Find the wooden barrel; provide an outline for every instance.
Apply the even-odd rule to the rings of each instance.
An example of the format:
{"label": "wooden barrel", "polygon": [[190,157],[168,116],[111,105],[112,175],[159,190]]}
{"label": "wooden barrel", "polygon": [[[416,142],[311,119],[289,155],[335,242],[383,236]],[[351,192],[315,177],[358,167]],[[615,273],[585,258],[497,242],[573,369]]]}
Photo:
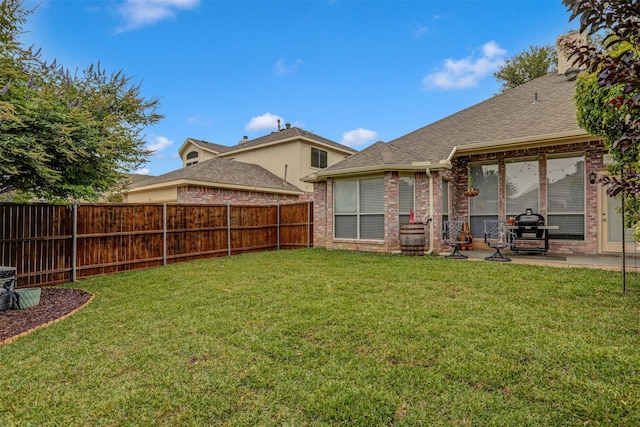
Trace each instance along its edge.
{"label": "wooden barrel", "polygon": [[402,223],[400,230],[400,246],[402,255],[416,256],[420,256],[424,255],[425,239],[425,235],[424,224],[420,223]]}

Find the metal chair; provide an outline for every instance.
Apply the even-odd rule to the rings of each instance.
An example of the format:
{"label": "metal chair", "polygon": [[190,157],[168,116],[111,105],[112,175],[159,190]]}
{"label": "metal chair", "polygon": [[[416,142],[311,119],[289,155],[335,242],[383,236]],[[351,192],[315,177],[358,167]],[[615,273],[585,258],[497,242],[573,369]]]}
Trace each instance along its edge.
{"label": "metal chair", "polygon": [[470,234],[465,230],[465,221],[455,220],[445,221],[443,225],[444,229],[443,228],[444,242],[445,244],[454,248],[453,252],[445,257],[455,259],[465,259],[469,258],[460,252],[462,246],[470,244],[471,240]]}
{"label": "metal chair", "polygon": [[507,227],[506,221],[502,220],[484,220],[484,241],[489,247],[495,249],[495,252],[490,256],[485,258],[485,260],[503,262],[509,262],[511,259],[502,255],[501,250],[513,246],[514,239],[513,238],[514,233],[510,230]]}

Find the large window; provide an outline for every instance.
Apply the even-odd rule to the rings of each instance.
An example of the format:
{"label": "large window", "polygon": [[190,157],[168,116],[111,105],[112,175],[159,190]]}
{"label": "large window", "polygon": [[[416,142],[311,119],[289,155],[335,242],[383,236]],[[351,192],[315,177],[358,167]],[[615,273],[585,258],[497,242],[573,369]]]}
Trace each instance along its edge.
{"label": "large window", "polygon": [[400,177],[399,184],[399,224],[408,223],[410,219],[410,211],[414,209],[414,181],[415,181],[413,177]]}
{"label": "large window", "polygon": [[505,165],[506,199],[506,217],[514,217],[525,212],[529,207],[535,213],[539,213],[539,169],[537,160],[518,160],[516,161],[507,161]]}
{"label": "large window", "polygon": [[479,195],[469,198],[470,223],[470,231],[473,236],[478,238],[484,235],[484,220],[493,220],[498,219],[498,164],[472,164],[470,169],[473,179],[473,185],[480,190]]}
{"label": "large window", "polygon": [[550,239],[585,240],[585,164],[584,156],[576,156],[573,157],[549,158],[547,162],[547,225],[559,226],[559,230],[549,230]]}
{"label": "large window", "polygon": [[327,168],[327,151],[322,150],[315,148],[311,148],[311,166],[318,168]]}
{"label": "large window", "polygon": [[336,238],[372,240],[384,240],[384,178],[342,180],[334,181],[334,204],[335,214],[334,221],[335,229],[334,233]]}

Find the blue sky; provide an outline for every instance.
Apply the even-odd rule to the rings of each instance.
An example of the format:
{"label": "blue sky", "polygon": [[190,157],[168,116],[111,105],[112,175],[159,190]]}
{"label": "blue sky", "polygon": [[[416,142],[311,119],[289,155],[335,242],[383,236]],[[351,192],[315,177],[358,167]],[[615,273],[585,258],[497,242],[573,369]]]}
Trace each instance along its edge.
{"label": "blue sky", "polygon": [[[532,46],[555,44],[556,36],[578,27],[559,0],[452,0],[448,1],[358,0],[45,0],[27,22],[23,43],[42,48],[43,56],[72,69],[83,69],[99,61],[107,71],[121,71],[141,85],[144,96],[161,98],[160,112],[166,116],[160,123],[145,130],[147,146],[155,152],[142,172],[157,175],[182,167],[176,151],[188,137],[234,146],[245,135],[252,139],[277,130],[277,119],[360,150],[379,140],[387,142],[497,94],[501,86],[492,75],[503,60]],[[26,6],[36,5],[36,0],[26,0]]]}

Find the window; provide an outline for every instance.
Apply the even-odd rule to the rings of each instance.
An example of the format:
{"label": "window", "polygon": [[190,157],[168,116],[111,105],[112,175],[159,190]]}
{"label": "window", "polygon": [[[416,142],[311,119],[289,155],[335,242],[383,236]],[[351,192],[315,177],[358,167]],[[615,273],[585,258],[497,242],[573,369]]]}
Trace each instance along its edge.
{"label": "window", "polygon": [[413,177],[400,177],[399,182],[399,224],[408,223],[410,219],[410,211],[414,209],[414,181],[415,181]]}
{"label": "window", "polygon": [[334,234],[336,238],[355,239],[384,240],[384,178],[372,178],[367,179],[339,180],[334,182],[334,202],[335,216],[334,220],[335,228]]}
{"label": "window", "polygon": [[519,160],[517,161],[507,161],[505,165],[506,199],[506,217],[514,217],[525,212],[530,207],[534,213],[539,213],[539,168],[537,160]]}
{"label": "window", "polygon": [[470,169],[473,179],[473,185],[480,190],[479,195],[469,198],[470,226],[470,231],[473,236],[478,237],[484,235],[484,220],[494,220],[498,219],[498,163],[494,164],[472,164]]}
{"label": "window", "polygon": [[[185,164],[186,166],[190,166],[194,164],[197,164],[198,162],[199,153],[196,151],[191,151],[186,155]],[[197,160],[188,161],[192,159],[196,159]]]}
{"label": "window", "polygon": [[585,167],[584,155],[574,157],[549,158],[547,162],[547,225],[559,226],[559,230],[549,230],[550,239],[569,240],[585,240]]}
{"label": "window", "polygon": [[311,148],[311,166],[318,168],[327,168],[327,152],[316,148]]}

